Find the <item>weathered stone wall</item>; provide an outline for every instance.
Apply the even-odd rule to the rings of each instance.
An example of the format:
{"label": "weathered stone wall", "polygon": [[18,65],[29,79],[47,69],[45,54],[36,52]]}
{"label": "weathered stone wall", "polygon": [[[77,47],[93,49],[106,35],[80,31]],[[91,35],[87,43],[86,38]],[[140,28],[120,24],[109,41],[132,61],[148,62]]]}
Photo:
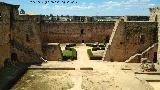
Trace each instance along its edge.
{"label": "weathered stone wall", "polygon": [[[111,60],[116,61],[124,61],[126,60],[133,55],[137,53],[140,53],[147,49],[148,47],[152,45],[152,44],[157,42],[157,23],[155,22],[123,22],[123,20],[121,20],[118,25],[116,33],[114,37],[111,45],[108,50],[109,54],[110,55],[106,55],[109,56]],[[154,55],[149,55],[152,56]]]}
{"label": "weathered stone wall", "polygon": [[50,61],[55,61],[62,60],[62,52],[60,46],[60,44],[56,43],[49,43],[46,47],[44,51],[44,53],[46,57],[47,60]]}
{"label": "weathered stone wall", "polygon": [[142,58],[147,58],[151,61],[156,63],[157,61],[157,55],[158,47],[158,43],[156,46],[152,48],[148,51],[142,55]]}
{"label": "weathered stone wall", "polygon": [[154,7],[156,8],[150,8],[150,14],[151,12],[150,19],[151,21],[155,21],[158,22],[158,48],[157,59],[159,62],[160,64],[160,8],[158,7]]}
{"label": "weathered stone wall", "polygon": [[41,33],[43,34],[41,34],[43,41],[43,42],[58,43],[80,43],[84,42],[82,41],[83,39],[85,43],[86,41],[87,43],[92,42],[105,42],[107,37],[108,38],[109,38],[113,29],[114,25],[114,22],[98,23],[75,23],[71,22],[69,23],[65,22],[63,23],[40,23],[42,24],[41,27]]}
{"label": "weathered stone wall", "polygon": [[4,61],[9,58],[10,58],[10,47],[9,40],[10,26],[10,11],[11,7],[5,4],[1,4],[3,5],[0,5],[1,20],[0,21],[0,68],[4,66]]}
{"label": "weathered stone wall", "polygon": [[41,44],[42,44],[40,37],[40,30],[39,23],[37,21],[33,20],[16,20],[18,21],[14,22],[14,30],[12,31],[13,43],[13,47],[12,52],[16,52],[19,58],[20,56],[21,58],[19,60],[29,63],[30,62],[35,62],[39,60],[41,56],[43,56]]}

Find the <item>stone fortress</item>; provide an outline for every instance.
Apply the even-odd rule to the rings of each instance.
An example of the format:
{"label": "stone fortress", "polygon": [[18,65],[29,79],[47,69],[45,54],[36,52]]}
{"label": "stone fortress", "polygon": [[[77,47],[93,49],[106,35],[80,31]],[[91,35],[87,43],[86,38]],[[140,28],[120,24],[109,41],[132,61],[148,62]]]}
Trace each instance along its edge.
{"label": "stone fortress", "polygon": [[[60,49],[59,44],[64,43],[92,43],[97,42],[106,43],[105,53],[103,59],[103,60],[107,61],[130,62],[136,63],[139,62],[141,58],[147,58],[155,63],[160,62],[160,53],[159,49],[158,40],[160,39],[159,35],[160,27],[160,8],[150,8],[151,16],[91,16],[93,17],[85,16],[53,16],[37,15],[19,14],[18,7],[19,9],[19,5],[13,5],[2,2],[0,2],[0,68],[4,67],[8,62],[15,62],[20,61],[28,63],[32,63],[39,62],[40,57],[46,56],[53,61],[57,61],[62,59],[62,53]],[[58,43],[56,44],[47,44],[49,43]],[[49,53],[47,49],[51,49]]]}

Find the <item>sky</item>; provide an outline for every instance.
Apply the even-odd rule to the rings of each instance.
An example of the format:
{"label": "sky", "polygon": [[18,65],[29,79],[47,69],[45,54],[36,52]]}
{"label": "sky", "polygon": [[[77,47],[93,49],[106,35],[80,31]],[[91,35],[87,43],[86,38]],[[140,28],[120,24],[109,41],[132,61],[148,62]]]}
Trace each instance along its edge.
{"label": "sky", "polygon": [[[74,16],[72,15],[81,16],[117,16],[134,15],[150,15],[149,10],[148,8],[160,6],[160,0],[0,0],[0,2],[4,2],[12,4],[20,5],[19,11],[21,9],[23,9],[26,13],[31,14],[37,14],[48,15],[53,14],[54,16],[59,15],[63,15],[63,16],[67,15]],[[69,1],[71,2],[74,1],[78,3],[62,3],[62,1]],[[51,1],[60,1],[60,3],[51,3]],[[46,1],[50,1],[50,2],[46,4],[44,2]],[[29,2],[31,1],[35,1],[37,3]],[[38,1],[42,2],[44,3],[38,3]]]}

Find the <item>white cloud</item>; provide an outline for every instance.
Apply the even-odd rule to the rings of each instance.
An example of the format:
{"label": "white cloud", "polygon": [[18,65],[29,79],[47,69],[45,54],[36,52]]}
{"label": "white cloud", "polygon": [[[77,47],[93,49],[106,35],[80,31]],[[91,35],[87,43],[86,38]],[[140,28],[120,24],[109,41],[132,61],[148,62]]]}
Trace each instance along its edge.
{"label": "white cloud", "polygon": [[119,2],[111,1],[107,1],[99,7],[102,7],[108,9],[110,9],[114,7],[125,7],[123,8],[132,7],[136,7],[134,6],[138,7],[137,6],[143,7],[146,6],[144,7],[149,6],[154,6],[155,4],[150,3],[150,0],[129,0],[125,1],[121,1]]}
{"label": "white cloud", "polygon": [[67,11],[80,10],[84,10],[99,9],[105,9],[120,8],[129,9],[131,7],[139,7],[137,6],[144,7],[152,7],[156,5],[151,3],[150,4],[151,0],[125,0],[121,1],[117,2],[119,1],[110,1],[102,2],[101,4],[91,3],[83,3],[79,5],[62,5],[64,4],[60,5],[57,5],[51,6],[48,4],[42,6],[41,8],[45,10],[50,9],[54,10],[55,11],[59,11],[57,12],[64,11],[62,12],[69,10]]}
{"label": "white cloud", "polygon": [[49,4],[45,4],[47,5],[44,5],[40,8],[45,9],[49,9],[49,7],[50,9]]}

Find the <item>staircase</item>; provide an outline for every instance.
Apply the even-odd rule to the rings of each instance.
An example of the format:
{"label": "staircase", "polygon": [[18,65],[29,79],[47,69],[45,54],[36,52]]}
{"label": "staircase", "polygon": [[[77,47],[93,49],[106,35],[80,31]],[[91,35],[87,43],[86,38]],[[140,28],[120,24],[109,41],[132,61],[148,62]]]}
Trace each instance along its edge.
{"label": "staircase", "polygon": [[107,52],[108,48],[111,44],[113,40],[115,34],[118,26],[119,25],[119,21],[121,20],[117,20],[115,24],[114,28],[110,37],[109,43],[106,44],[105,51],[103,55],[102,61],[103,60],[105,60],[106,50]]}
{"label": "staircase", "polygon": [[155,47],[157,44],[158,46],[158,43],[154,43],[153,45],[149,47],[140,54],[137,53],[135,54],[125,61],[127,63],[131,62],[134,58],[138,56],[142,56],[143,54],[147,52],[151,49]]}

